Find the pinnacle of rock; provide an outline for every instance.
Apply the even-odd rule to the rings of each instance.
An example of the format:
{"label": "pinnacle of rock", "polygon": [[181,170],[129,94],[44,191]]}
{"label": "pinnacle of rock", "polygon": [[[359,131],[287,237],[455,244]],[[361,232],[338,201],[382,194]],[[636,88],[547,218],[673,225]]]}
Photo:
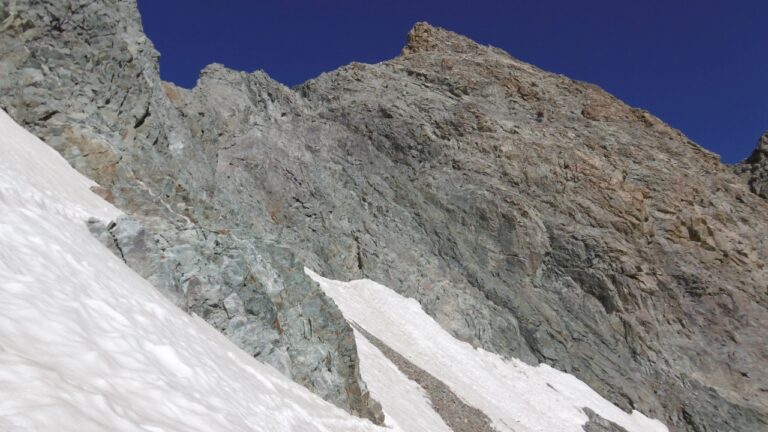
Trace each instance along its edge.
{"label": "pinnacle of rock", "polygon": [[466,37],[438,27],[435,27],[426,22],[417,22],[409,32],[407,36],[407,42],[402,51],[404,55],[433,51],[454,52],[470,52],[480,47],[477,43]]}
{"label": "pinnacle of rock", "polygon": [[766,131],[759,140],[756,148],[751,155],[747,158],[745,162],[753,164],[761,162],[768,159],[768,131]]}
{"label": "pinnacle of rock", "polygon": [[735,167],[736,172],[741,174],[746,178],[752,192],[763,198],[768,199],[768,131],[766,131],[758,141],[757,146],[749,157]]}

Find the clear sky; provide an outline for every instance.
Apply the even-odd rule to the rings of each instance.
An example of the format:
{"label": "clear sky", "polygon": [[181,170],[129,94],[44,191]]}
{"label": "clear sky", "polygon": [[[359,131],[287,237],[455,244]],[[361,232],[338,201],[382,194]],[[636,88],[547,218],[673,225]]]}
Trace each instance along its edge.
{"label": "clear sky", "polygon": [[397,56],[404,43],[405,36],[414,23],[422,20],[468,36],[477,41],[502,48],[515,57],[572,78],[596,83],[631,105],[649,110],[705,147],[721,155],[725,162],[735,162],[749,155],[762,131],[768,130],[768,0],[463,0],[273,0],[138,0],[145,30],[161,54],[161,77],[184,87],[193,87],[201,68],[215,61],[234,69],[249,71],[261,69],[280,82],[291,86],[353,61],[376,62]]}

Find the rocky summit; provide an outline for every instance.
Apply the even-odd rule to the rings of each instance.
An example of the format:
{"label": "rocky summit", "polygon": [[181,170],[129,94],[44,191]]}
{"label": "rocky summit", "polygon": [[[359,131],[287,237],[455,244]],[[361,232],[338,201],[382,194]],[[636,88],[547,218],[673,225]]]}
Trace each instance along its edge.
{"label": "rocky summit", "polygon": [[746,177],[752,191],[763,198],[768,199],[768,131],[759,139],[757,147],[749,157],[736,167],[736,172]]}
{"label": "rocky summit", "polygon": [[375,65],[354,63],[290,89],[261,72],[245,73],[210,64],[190,90],[160,80],[157,52],[144,34],[134,0],[0,0],[0,108],[59,151],[75,168],[101,185],[95,191],[129,214],[108,225],[92,222],[89,229],[137,272],[186,311],[197,314],[253,356],[268,363],[317,394],[352,413],[382,423],[382,413],[360,377],[355,338],[337,307],[302,270],[305,266],[334,279],[370,278],[413,298],[449,332],[474,346],[533,364],[541,362],[577,376],[615,404],[662,420],[672,431],[768,431],[768,217],[768,137],[742,165],[731,167],[646,111],[629,107],[598,87],[538,69],[499,50],[421,22],[414,26],[399,57]]}

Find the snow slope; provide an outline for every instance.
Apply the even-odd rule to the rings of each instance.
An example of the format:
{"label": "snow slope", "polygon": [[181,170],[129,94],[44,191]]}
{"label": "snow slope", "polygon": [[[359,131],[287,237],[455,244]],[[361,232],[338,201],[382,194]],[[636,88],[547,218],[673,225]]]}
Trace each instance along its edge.
{"label": "snow slope", "polygon": [[[517,432],[536,431],[581,432],[588,418],[581,408],[588,407],[602,417],[623,427],[630,432],[666,432],[667,428],[660,422],[646,417],[637,411],[628,414],[601,397],[587,385],[573,376],[544,365],[534,367],[517,360],[504,360],[499,356],[473,347],[454,338],[422,310],[418,302],[401,296],[389,288],[368,280],[360,280],[344,283],[323,278],[306,268],[306,273],[317,282],[327,294],[333,298],[346,318],[359,326],[419,367],[445,383],[457,395],[467,403],[483,411],[491,420],[494,427],[501,432]],[[388,410],[389,395],[380,391],[387,388],[386,377],[377,378],[376,374],[367,372],[366,368],[374,365],[367,342],[360,333],[356,332],[361,360],[361,373],[368,383],[372,396],[381,402],[386,414],[398,421],[399,413]]]}
{"label": "snow slope", "polygon": [[418,384],[407,377],[377,348],[355,330],[355,335],[360,361],[360,368],[362,377],[365,382],[372,397],[381,404],[386,417],[385,424],[397,431],[410,432],[450,432],[451,430],[433,408],[426,394]]}
{"label": "snow slope", "polygon": [[331,405],[241,351],[201,320],[177,309],[90,235],[84,222],[89,216],[109,220],[121,213],[88,190],[95,184],[75,172],[58,154],[12,121],[5,112],[0,111],[0,431],[77,431],[182,431],[367,431],[382,430]]}

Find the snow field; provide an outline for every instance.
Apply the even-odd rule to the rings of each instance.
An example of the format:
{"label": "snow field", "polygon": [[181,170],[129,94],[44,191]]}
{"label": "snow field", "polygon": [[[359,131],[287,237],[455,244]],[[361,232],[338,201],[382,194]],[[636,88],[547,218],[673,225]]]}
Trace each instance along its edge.
{"label": "snow field", "polygon": [[[403,297],[387,287],[369,280],[342,282],[325,279],[310,270],[304,269],[337,304],[346,318],[364,329],[414,364],[448,385],[452,391],[467,403],[483,411],[492,421],[497,430],[507,432],[581,432],[588,418],[581,408],[589,407],[602,417],[623,427],[630,432],[667,432],[667,428],[658,420],[650,419],[636,411],[630,414],[610,403],[577,378],[544,365],[533,367],[515,359],[507,360],[454,338],[421,309],[417,301]],[[368,381],[374,398],[381,401],[386,410],[386,395],[377,392],[375,380]],[[367,350],[360,349],[362,375],[369,378],[365,370]],[[358,345],[366,346],[360,339],[358,334]]]}

